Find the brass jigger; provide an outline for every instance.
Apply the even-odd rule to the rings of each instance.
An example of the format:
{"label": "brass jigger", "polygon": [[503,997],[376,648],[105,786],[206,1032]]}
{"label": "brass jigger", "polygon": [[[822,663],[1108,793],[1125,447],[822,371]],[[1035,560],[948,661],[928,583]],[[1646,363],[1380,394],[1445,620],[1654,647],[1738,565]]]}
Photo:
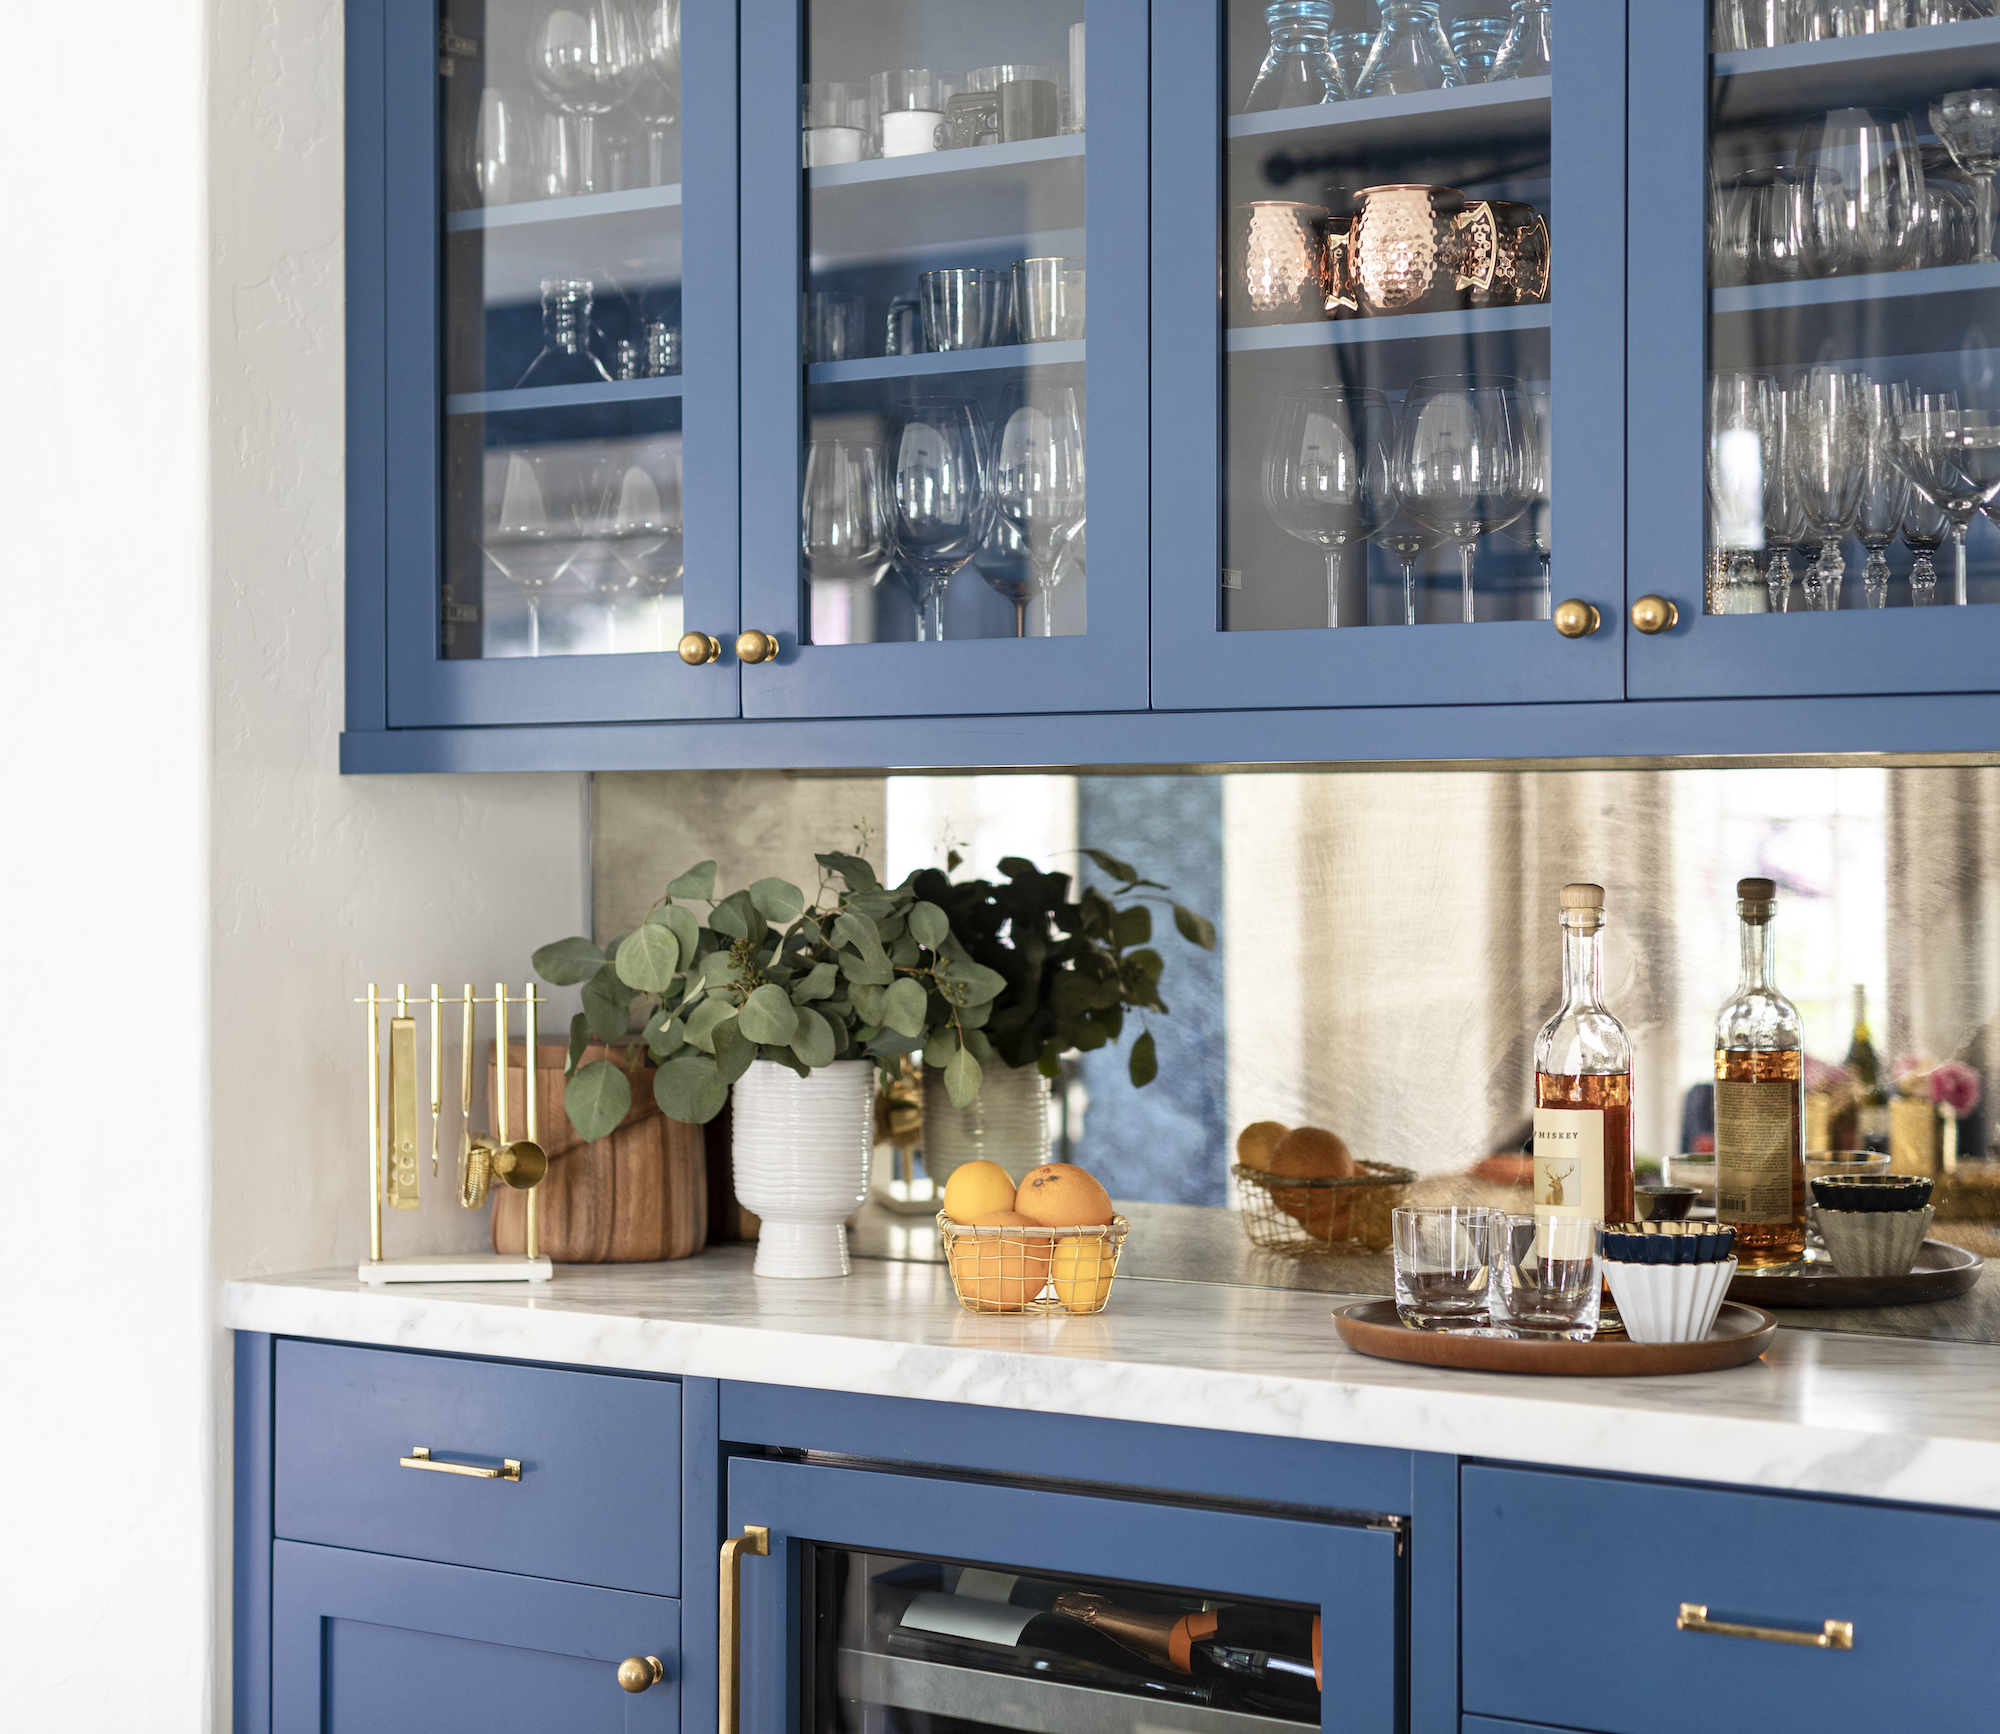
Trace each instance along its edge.
{"label": "brass jigger", "polygon": [[471,984],[466,984],[463,997],[461,1092],[462,1126],[458,1169],[461,1206],[468,1209],[479,1209],[486,1203],[491,1179],[491,1157],[500,1146],[485,1132],[475,1132],[471,1125],[475,1046],[475,996]]}
{"label": "brass jigger", "polygon": [[512,1189],[528,1191],[537,1186],[547,1173],[550,1160],[535,1138],[537,1010],[539,998],[531,987],[525,1002],[527,1051],[524,1074],[528,1138],[514,1142],[509,1135],[509,1101],[511,1093],[507,1025],[507,991],[504,983],[496,985],[496,1073],[498,1084],[496,1115],[499,1142],[490,1155],[492,1172]]}

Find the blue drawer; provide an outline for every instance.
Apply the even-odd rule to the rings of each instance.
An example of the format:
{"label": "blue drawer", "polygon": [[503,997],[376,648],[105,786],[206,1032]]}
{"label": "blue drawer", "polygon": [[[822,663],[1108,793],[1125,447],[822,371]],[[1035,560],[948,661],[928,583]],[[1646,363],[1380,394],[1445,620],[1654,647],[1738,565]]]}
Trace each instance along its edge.
{"label": "blue drawer", "polygon": [[[2000,1653],[1989,1642],[2000,1613],[2000,1521],[1791,1496],[1722,1491],[1507,1469],[1465,1468],[1461,1480],[1463,1708],[1473,1714],[1618,1734],[1682,1734],[1691,1727],[1818,1729],[1828,1734],[1942,1726],[1991,1727],[2000,1698]],[[1682,1603],[1706,1604],[1710,1619],[1817,1634],[1827,1619],[1853,1622],[1851,1651],[1676,1630]]]}
{"label": "blue drawer", "polygon": [[[556,1370],[285,1340],[276,1355],[275,1532],[281,1538],[671,1596],[679,1593],[681,1388],[671,1381]],[[519,1480],[475,1478],[401,1466],[419,1447],[441,1462],[499,1469],[511,1458],[520,1464]]]}

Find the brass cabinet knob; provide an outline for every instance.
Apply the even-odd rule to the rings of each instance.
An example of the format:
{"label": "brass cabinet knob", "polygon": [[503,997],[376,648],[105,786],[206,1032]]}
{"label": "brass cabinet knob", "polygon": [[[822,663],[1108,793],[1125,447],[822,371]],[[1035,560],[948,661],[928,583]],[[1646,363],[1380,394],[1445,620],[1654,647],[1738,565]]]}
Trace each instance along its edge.
{"label": "brass cabinet knob", "polygon": [[1678,609],[1675,603],[1659,596],[1650,594],[1635,600],[1630,610],[1630,620],[1633,627],[1642,634],[1652,635],[1673,629],[1678,624]]}
{"label": "brass cabinet knob", "polygon": [[774,635],[753,629],[742,632],[736,639],[735,648],[737,659],[745,664],[754,664],[773,660],[778,656],[780,649],[779,641]]}
{"label": "brass cabinet knob", "polygon": [[1580,600],[1570,599],[1562,602],[1553,610],[1553,624],[1562,636],[1573,639],[1593,635],[1603,622],[1597,607]]}
{"label": "brass cabinet knob", "polygon": [[715,637],[702,633],[690,631],[682,636],[678,644],[678,654],[683,662],[691,666],[698,666],[719,660],[723,649]]}
{"label": "brass cabinet knob", "polygon": [[642,1693],[664,1678],[664,1666],[658,1658],[650,1655],[642,1657],[636,1656],[625,1658],[615,1670],[618,1685],[630,1694]]}

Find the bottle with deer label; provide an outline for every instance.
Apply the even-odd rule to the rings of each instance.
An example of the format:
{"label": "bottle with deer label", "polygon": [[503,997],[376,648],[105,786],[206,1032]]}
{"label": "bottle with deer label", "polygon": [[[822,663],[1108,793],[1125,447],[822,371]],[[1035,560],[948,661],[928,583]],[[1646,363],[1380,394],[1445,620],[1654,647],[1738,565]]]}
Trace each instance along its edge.
{"label": "bottle with deer label", "polygon": [[1791,1264],[1804,1257],[1806,1184],[1802,1155],[1802,1036],[1798,1010],[1778,991],[1774,979],[1775,883],[1763,877],[1738,881],[1741,961],[1739,988],[1718,1014],[1715,1063],[1717,1220],[1736,1226],[1735,1256],[1744,1270]]}
{"label": "bottle with deer label", "polygon": [[1563,970],[1563,1005],[1535,1039],[1533,1206],[1537,1217],[1579,1217],[1597,1221],[1630,1221],[1633,1211],[1631,1045],[1625,1029],[1602,1002],[1603,887],[1593,884],[1569,884],[1560,894]]}

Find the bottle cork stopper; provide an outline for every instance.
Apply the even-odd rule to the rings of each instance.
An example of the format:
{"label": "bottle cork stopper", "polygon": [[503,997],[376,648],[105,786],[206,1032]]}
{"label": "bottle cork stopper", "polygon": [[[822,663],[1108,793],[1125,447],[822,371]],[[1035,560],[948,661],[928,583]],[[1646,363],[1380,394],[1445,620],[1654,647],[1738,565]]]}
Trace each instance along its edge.
{"label": "bottle cork stopper", "polygon": [[1560,894],[1560,906],[1562,910],[1583,909],[1595,909],[1600,910],[1604,908],[1604,888],[1600,885],[1589,883],[1573,883],[1564,886]]}
{"label": "bottle cork stopper", "polygon": [[1753,877],[1740,879],[1737,883],[1737,895],[1740,900],[1755,902],[1770,902],[1775,900],[1776,888],[1775,882],[1768,878]]}

